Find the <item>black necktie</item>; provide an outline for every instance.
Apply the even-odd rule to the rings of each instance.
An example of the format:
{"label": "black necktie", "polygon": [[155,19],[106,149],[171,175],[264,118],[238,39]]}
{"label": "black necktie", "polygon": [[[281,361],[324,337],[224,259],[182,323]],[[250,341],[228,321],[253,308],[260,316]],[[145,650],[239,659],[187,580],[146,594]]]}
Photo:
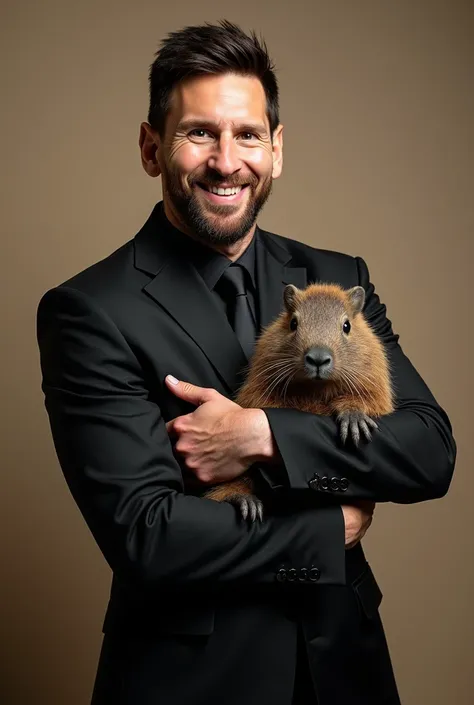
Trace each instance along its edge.
{"label": "black necktie", "polygon": [[249,360],[253,352],[256,334],[256,327],[247,294],[245,285],[244,270],[240,265],[233,264],[228,266],[222,275],[219,281],[219,286],[228,303],[229,311],[229,321],[234,330],[244,352]]}

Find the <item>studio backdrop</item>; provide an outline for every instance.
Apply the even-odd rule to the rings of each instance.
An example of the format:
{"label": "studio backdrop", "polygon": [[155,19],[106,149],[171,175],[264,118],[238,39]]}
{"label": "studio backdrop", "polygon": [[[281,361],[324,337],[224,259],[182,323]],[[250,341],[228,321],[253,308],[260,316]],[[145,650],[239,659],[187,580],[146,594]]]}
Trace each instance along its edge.
{"label": "studio backdrop", "polygon": [[1,702],[7,705],[88,705],[95,674],[111,575],[69,493],[56,458],[43,399],[35,326],[36,308],[42,293],[110,253],[135,235],[161,196],[159,180],[147,177],[141,167],[138,145],[139,124],[147,115],[148,68],[160,41],[168,32],[190,24],[226,18],[263,34],[276,64],[281,94],[281,117],[284,124],[284,170],[259,220],[263,228],[316,246],[363,256],[404,350],[450,416],[459,449],[453,483],[446,498],[417,505],[378,505],[363,546],[384,594],[381,609],[403,705],[471,705],[474,686],[472,661],[474,573],[472,399],[473,162],[473,125],[474,5],[468,0],[261,1],[245,0],[229,5],[214,1],[167,3],[157,0],[85,0],[78,2],[3,0],[0,12],[1,134],[2,390],[0,619],[2,657]]}

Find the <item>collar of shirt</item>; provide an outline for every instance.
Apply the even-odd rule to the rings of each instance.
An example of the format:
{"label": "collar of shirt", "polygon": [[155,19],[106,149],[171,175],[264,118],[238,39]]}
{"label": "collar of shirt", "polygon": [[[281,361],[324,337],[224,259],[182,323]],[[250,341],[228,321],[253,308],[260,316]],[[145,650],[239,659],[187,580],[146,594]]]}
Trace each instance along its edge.
{"label": "collar of shirt", "polygon": [[[177,247],[181,256],[185,256],[196,268],[210,290],[213,290],[225,269],[233,263],[228,257],[197,241],[183,233],[170,223],[164,212],[163,202],[161,202],[160,213],[166,235],[172,245]],[[255,242],[258,235],[258,226],[251,242],[245,251],[234,263],[242,266],[247,273],[254,290],[256,292]]]}

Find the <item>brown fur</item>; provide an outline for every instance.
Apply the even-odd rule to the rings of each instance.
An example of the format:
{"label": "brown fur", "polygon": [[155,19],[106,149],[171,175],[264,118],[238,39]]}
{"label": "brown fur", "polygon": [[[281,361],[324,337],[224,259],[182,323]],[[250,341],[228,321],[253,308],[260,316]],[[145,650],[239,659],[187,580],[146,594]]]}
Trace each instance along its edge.
{"label": "brown fur", "polygon": [[[311,284],[303,291],[289,284],[284,291],[284,310],[260,335],[250,362],[246,379],[235,400],[243,408],[286,407],[323,415],[330,415],[348,411],[359,411],[373,418],[393,412],[393,397],[388,364],[383,345],[364,318],[362,310],[366,294],[361,286],[346,291],[336,284]],[[330,380],[311,380],[304,368],[304,354],[314,346],[323,346],[332,352],[334,365]],[[210,490],[205,496],[216,501],[224,501],[232,496],[253,494],[253,485],[247,473],[234,481],[222,484]],[[352,329],[345,335],[342,327],[345,320],[349,320]],[[289,329],[292,317],[298,319],[296,332]]]}

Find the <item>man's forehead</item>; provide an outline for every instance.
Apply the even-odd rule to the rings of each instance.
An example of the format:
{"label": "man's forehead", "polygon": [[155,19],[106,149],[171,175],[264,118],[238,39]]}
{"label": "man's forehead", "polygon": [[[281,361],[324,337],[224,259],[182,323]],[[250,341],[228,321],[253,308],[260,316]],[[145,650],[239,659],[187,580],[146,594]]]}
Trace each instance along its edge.
{"label": "man's forehead", "polygon": [[250,122],[263,127],[267,127],[266,104],[266,96],[262,85],[258,78],[231,74],[225,74],[221,76],[204,76],[194,77],[178,84],[172,92],[170,108],[175,114],[179,121],[192,119],[211,120],[217,123],[232,122],[237,123],[241,121]]}

